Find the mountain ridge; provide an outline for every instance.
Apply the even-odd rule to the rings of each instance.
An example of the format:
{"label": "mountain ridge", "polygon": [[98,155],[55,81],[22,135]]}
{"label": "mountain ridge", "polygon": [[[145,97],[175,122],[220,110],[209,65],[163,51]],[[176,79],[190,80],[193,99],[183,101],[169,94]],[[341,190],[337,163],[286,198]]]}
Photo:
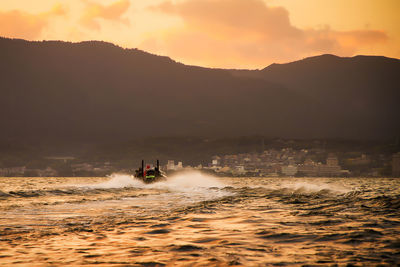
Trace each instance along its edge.
{"label": "mountain ridge", "polygon": [[345,57],[339,56],[332,54],[320,54],[322,55],[318,55],[307,57],[302,59],[284,63],[273,63],[264,68],[260,69],[260,71],[265,71],[272,67],[285,65],[298,64],[303,62],[307,62],[309,63],[315,60],[334,60],[338,61],[342,60],[363,59],[368,59],[379,58],[385,60],[396,61],[400,61],[400,59],[383,56],[371,55],[357,55],[349,57]]}
{"label": "mountain ridge", "polygon": [[[32,42],[16,39],[0,38],[0,77],[3,82],[0,92],[3,97],[0,101],[0,120],[5,130],[0,133],[1,138],[45,140],[52,139],[103,142],[114,138],[127,139],[137,136],[188,135],[232,136],[260,134],[270,136],[305,138],[313,137],[364,138],[384,138],[395,136],[400,128],[395,121],[398,117],[397,97],[398,79],[392,75],[384,88],[391,94],[389,98],[380,96],[377,82],[383,77],[382,72],[367,81],[374,86],[365,90],[381,97],[383,101],[365,104],[372,112],[362,109],[354,116],[327,102],[335,88],[327,86],[327,98],[305,92],[303,86],[296,77],[307,67],[300,67],[289,73],[285,64],[278,65],[285,70],[277,72],[270,69],[244,71],[223,69],[213,69],[182,64],[167,57],[155,55],[136,49],[125,49],[107,42],[95,41],[72,43],[57,41]],[[359,93],[365,82],[357,79],[351,92]],[[399,65],[397,61],[388,67],[390,73],[397,73]],[[351,94],[338,97],[351,97],[350,101],[340,98],[337,103],[347,103],[357,99]],[[375,60],[386,68],[388,64],[380,59]],[[340,73],[340,69],[334,69],[334,73]],[[318,85],[322,81],[313,81]]]}

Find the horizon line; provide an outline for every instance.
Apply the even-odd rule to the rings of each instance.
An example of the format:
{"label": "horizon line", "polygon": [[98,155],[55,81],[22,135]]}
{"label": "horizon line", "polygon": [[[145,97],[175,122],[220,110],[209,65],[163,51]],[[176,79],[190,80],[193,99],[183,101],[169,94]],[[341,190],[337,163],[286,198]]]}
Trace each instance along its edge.
{"label": "horizon line", "polygon": [[262,68],[230,68],[210,67],[195,65],[187,64],[176,60],[166,55],[162,55],[151,52],[135,47],[124,47],[118,44],[109,41],[99,40],[94,40],[72,41],[60,40],[52,39],[30,40],[16,37],[12,37],[0,36],[0,39],[16,40],[28,42],[32,43],[49,42],[58,42],[74,44],[86,43],[93,42],[110,44],[116,47],[126,50],[137,50],[151,55],[156,56],[167,58],[176,63],[185,65],[185,66],[202,68],[218,70],[257,70],[259,71],[267,68],[273,65],[282,65],[289,64],[301,61],[307,59],[319,57],[324,56],[332,56],[338,58],[344,59],[348,59],[358,57],[380,57],[390,59],[400,60],[400,58],[390,57],[382,55],[377,55],[359,54],[351,56],[341,56],[329,53],[319,54],[291,61],[280,63],[275,62],[268,65]]}

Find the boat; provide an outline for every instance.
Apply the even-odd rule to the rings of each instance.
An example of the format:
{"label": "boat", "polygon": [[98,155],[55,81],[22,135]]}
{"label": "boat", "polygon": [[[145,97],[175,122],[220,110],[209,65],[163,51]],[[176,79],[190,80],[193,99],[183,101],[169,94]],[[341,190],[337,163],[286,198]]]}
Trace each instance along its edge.
{"label": "boat", "polygon": [[160,167],[159,160],[156,161],[156,167],[152,167],[151,165],[146,165],[146,168],[145,165],[144,160],[142,160],[141,165],[135,172],[134,176],[135,178],[140,180],[145,183],[148,184],[161,181],[166,180],[166,176],[165,173],[160,170]]}

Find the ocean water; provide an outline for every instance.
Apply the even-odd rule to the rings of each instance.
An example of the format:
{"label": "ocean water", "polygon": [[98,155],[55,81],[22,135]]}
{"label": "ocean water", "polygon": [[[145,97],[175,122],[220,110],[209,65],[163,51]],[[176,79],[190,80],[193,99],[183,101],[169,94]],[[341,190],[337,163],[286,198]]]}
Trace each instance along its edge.
{"label": "ocean water", "polygon": [[114,266],[395,266],[400,264],[400,179],[338,178],[217,178],[194,172],[169,177],[167,181],[146,185],[128,175],[117,174],[104,178],[95,177],[85,178],[0,178],[0,265],[9,266],[79,266],[83,265]]}

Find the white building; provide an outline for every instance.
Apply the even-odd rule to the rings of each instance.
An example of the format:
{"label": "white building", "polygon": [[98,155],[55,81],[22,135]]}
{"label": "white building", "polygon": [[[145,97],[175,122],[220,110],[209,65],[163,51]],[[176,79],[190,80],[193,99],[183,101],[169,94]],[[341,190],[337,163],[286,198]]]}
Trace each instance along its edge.
{"label": "white building", "polygon": [[183,168],[183,164],[182,162],[178,162],[178,163],[176,166],[174,160],[168,160],[167,166],[167,170],[182,170]]}
{"label": "white building", "polygon": [[183,169],[183,163],[182,162],[178,162],[178,163],[175,167],[176,170],[180,170]]}
{"label": "white building", "polygon": [[175,165],[174,160],[168,160],[167,166],[167,170],[175,170]]}

